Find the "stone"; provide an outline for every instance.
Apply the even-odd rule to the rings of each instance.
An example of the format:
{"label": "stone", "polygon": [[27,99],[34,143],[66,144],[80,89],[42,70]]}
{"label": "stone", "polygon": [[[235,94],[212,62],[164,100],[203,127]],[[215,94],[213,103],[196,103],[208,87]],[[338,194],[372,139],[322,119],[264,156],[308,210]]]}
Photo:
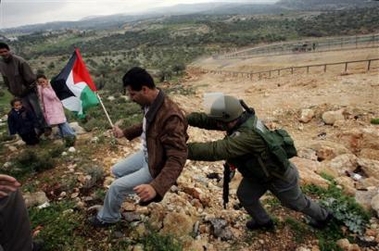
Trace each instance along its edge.
{"label": "stone", "polygon": [[377,217],[379,217],[379,193],[375,195],[371,200],[371,207],[376,213]]}
{"label": "stone", "polygon": [[322,114],[322,118],[325,124],[332,125],[337,121],[340,120],[344,120],[343,109],[339,109],[341,110],[333,111],[328,111]]}

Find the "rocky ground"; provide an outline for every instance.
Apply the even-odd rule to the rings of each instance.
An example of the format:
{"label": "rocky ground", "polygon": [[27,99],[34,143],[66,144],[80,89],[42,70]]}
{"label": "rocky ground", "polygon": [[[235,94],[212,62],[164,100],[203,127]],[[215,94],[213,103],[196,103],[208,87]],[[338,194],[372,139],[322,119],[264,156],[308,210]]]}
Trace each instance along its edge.
{"label": "rocky ground", "polygon": [[[329,183],[318,174],[325,172],[333,176],[348,194],[357,198],[361,204],[370,210],[376,209],[368,201],[360,198],[372,198],[378,193],[379,175],[379,126],[370,124],[370,119],[379,118],[379,62],[373,63],[371,72],[365,72],[365,66],[361,64],[349,67],[348,71],[344,73],[344,65],[332,67],[325,73],[321,70],[260,79],[250,79],[219,74],[203,73],[201,69],[213,69],[235,71],[253,71],[275,69],[298,65],[339,62],[372,58],[379,58],[379,49],[370,49],[320,53],[297,54],[265,58],[257,58],[241,60],[217,60],[209,58],[194,63],[181,83],[182,87],[195,91],[192,95],[171,94],[172,98],[177,101],[186,112],[202,110],[204,93],[219,92],[237,96],[255,109],[257,116],[272,126],[283,127],[291,133],[299,150],[299,157],[292,158],[299,168],[302,178],[302,184],[314,183],[325,188]],[[123,207],[126,228],[119,228],[107,230],[88,230],[85,226],[80,227],[88,240],[88,250],[110,250],[111,243],[121,239],[129,239],[144,233],[146,229],[141,222],[147,220],[163,233],[174,233],[183,241],[185,250],[267,250],[310,251],[325,250],[318,241],[319,232],[307,227],[301,214],[284,208],[268,194],[264,198],[266,206],[275,219],[276,227],[274,231],[247,232],[245,226],[248,217],[244,211],[238,207],[235,192],[241,177],[237,174],[230,186],[230,201],[226,210],[222,206],[222,161],[213,163],[188,161],[177,185],[173,187],[161,203],[154,203],[146,207],[141,207],[136,204],[136,198],[128,198]],[[103,185],[108,186],[112,179],[109,175],[109,169],[119,158],[139,149],[138,141],[129,142],[121,140],[112,146],[102,145],[96,147],[88,159],[104,167],[107,175]],[[343,240],[338,240],[343,250],[362,250],[367,251],[378,250],[379,234],[379,222],[377,217],[372,217],[364,235],[366,242],[352,245]],[[82,193],[78,190],[57,194],[57,197],[69,196],[77,199],[77,207],[83,210],[85,216],[92,214],[89,208],[98,202],[91,199],[95,195]],[[55,168],[46,175],[53,176],[76,174],[78,182],[85,184],[89,177],[77,171],[74,164]],[[208,141],[223,137],[221,133],[199,130],[195,128],[189,128],[190,141]],[[95,141],[92,134],[79,135],[76,147],[79,151]],[[355,171],[358,166],[364,170],[364,179],[357,181],[346,176],[345,171]],[[131,245],[129,250],[144,250],[138,245]],[[55,189],[44,187],[44,191],[49,195]],[[41,174],[38,179],[48,179]],[[364,194],[359,198],[360,191]]]}
{"label": "rocky ground", "polygon": [[[211,58],[200,61],[193,65],[194,69],[183,84],[187,86],[193,86],[196,91],[195,97],[182,97],[177,99],[188,112],[198,110],[205,92],[221,92],[234,95],[245,100],[247,104],[254,107],[258,116],[269,124],[285,128],[294,136],[297,147],[302,150],[300,158],[292,159],[299,167],[303,183],[314,183],[318,185],[325,185],[324,181],[316,174],[329,169],[330,162],[304,161],[311,159],[331,160],[338,155],[337,150],[340,146],[334,145],[326,147],[327,142],[340,143],[350,149],[346,153],[354,152],[355,156],[372,159],[374,183],[366,186],[371,188],[378,193],[378,176],[379,162],[379,143],[367,144],[368,138],[372,136],[373,140],[378,142],[379,128],[370,124],[370,119],[379,117],[379,84],[378,61],[373,71],[366,72],[363,64],[352,65],[346,73],[343,66],[329,68],[325,73],[321,69],[303,73],[263,79],[250,79],[219,74],[200,74],[199,69],[214,69],[226,71],[258,71],[296,66],[347,61],[379,57],[379,49],[373,49],[291,55],[266,58],[257,58],[242,60],[216,60]],[[254,237],[245,250],[317,250],[317,242],[313,239],[305,241],[303,247],[295,242],[293,234],[284,224],[273,233],[261,233]],[[338,179],[345,180],[340,182],[354,197],[357,184],[345,175],[345,170],[354,170],[356,166],[343,163],[334,175]],[[190,141],[205,141],[223,137],[216,133],[204,132],[190,127]],[[339,122],[328,124],[322,119],[323,113],[337,110],[343,118]],[[302,216],[281,208],[274,211],[277,217],[282,220],[289,216],[301,221]],[[373,236],[378,242],[379,238],[378,218],[374,218],[372,227],[374,232]],[[194,163],[205,173],[215,171],[207,169],[213,164],[205,163]],[[362,129],[371,131],[370,136],[365,139],[360,139],[361,132],[357,133],[351,132]],[[305,153],[310,148],[316,151],[313,157]],[[310,118],[303,118],[309,109],[314,113]],[[222,163],[218,163],[218,168],[217,172],[221,172]],[[325,157],[324,151],[334,152]],[[234,222],[238,225],[243,225],[245,221]],[[355,138],[358,143],[353,144],[351,138]],[[366,250],[379,250],[377,246]],[[243,219],[243,215],[238,215],[237,219]],[[370,151],[370,156],[363,154]]]}
{"label": "rocky ground", "polygon": [[[290,55],[266,58],[257,58],[242,60],[226,60],[204,59],[193,64],[182,84],[184,88],[193,88],[195,95],[171,95],[186,112],[202,110],[204,93],[219,92],[236,96],[255,108],[256,114],[270,125],[286,128],[293,136],[301,155],[293,160],[299,167],[303,184],[312,183],[326,187],[328,183],[318,175],[324,171],[335,176],[351,195],[355,196],[356,182],[344,173],[348,170],[354,171],[358,164],[348,164],[333,158],[342,155],[347,158],[347,162],[357,162],[356,158],[365,158],[364,152],[370,152],[370,165],[372,169],[368,170],[374,180],[370,183],[361,185],[378,193],[379,174],[375,170],[379,170],[379,128],[370,124],[370,119],[379,117],[379,63],[375,63],[373,71],[366,72],[363,64],[353,65],[344,73],[344,65],[330,68],[325,73],[320,69],[313,72],[259,79],[251,79],[207,73],[203,74],[201,69],[215,69],[229,71],[249,71],[275,69],[303,65],[338,62],[379,57],[378,49]],[[222,207],[222,181],[206,178],[216,173],[222,176],[222,162],[213,163],[188,161],[176,187],[168,195],[163,202],[150,208],[151,218],[165,232],[173,232],[184,237],[186,250],[321,250],[326,250],[317,240],[317,232],[305,227],[303,216],[282,207],[276,203],[266,203],[278,223],[275,232],[265,232],[247,233],[244,225],[248,218],[243,209],[234,209],[238,203],[235,197],[235,193],[240,177],[235,177],[231,185],[230,202],[226,211]],[[379,225],[377,218],[372,218],[366,238],[375,244],[356,246],[340,240],[343,250],[379,250],[375,243],[379,242]],[[189,128],[190,141],[207,141],[221,138],[223,134]],[[323,116],[326,112],[335,112],[341,116],[330,124],[324,121]],[[356,137],[356,141],[364,141],[371,136],[374,142],[368,146],[362,142],[356,146],[352,146],[351,139]],[[291,219],[295,222],[300,222],[300,233],[294,230],[294,226],[288,223]],[[193,231],[193,225],[197,226],[195,239],[184,234]],[[362,132],[352,133],[355,129],[371,131],[362,139]],[[225,230],[215,236],[214,232],[217,226]],[[330,165],[336,165],[338,170],[330,170]],[[372,210],[366,201],[362,203]],[[225,223],[213,220],[225,219]],[[313,115],[306,115],[309,109]],[[273,199],[268,195],[268,201]]]}

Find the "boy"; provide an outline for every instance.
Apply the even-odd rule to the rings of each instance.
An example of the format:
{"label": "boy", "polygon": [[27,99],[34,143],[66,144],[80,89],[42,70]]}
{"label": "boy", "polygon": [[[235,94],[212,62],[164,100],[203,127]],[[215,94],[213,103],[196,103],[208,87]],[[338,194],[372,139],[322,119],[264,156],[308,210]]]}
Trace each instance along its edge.
{"label": "boy", "polygon": [[36,127],[37,121],[33,113],[23,107],[22,102],[20,98],[14,98],[10,103],[12,107],[11,111],[8,114],[8,126],[10,135],[13,135],[17,133],[26,144],[27,145],[35,145],[39,143],[38,137],[34,128]]}

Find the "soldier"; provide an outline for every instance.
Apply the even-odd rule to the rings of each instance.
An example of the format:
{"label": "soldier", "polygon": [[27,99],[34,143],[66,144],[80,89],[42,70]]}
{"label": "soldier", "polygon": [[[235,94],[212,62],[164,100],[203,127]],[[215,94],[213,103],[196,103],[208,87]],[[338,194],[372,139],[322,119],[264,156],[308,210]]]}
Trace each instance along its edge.
{"label": "soldier", "polygon": [[[270,151],[266,141],[254,129],[256,117],[254,113],[244,111],[239,100],[232,96],[221,96],[213,102],[209,113],[192,113],[187,116],[189,125],[209,130],[221,130],[226,131],[226,136],[222,139],[205,143],[199,142],[194,142],[188,143],[188,159],[206,161],[213,161],[226,160],[229,165],[235,167],[242,174],[243,178],[237,190],[237,197],[252,219],[246,223],[246,227],[251,230],[258,229],[270,229],[274,228],[274,223],[263,207],[259,199],[268,191],[278,198],[283,205],[289,208],[303,213],[309,216],[309,224],[316,228],[324,228],[333,217],[331,213],[326,209],[322,207],[303,194],[299,185],[299,176],[298,171],[294,164],[287,160],[285,164],[279,162]],[[258,124],[263,125],[262,121]]]}

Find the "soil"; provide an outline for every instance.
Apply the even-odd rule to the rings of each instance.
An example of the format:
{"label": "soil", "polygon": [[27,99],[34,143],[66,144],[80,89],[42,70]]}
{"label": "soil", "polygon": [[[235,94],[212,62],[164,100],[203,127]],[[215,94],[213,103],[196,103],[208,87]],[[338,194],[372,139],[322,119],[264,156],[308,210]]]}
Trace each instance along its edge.
{"label": "soil", "polygon": [[198,69],[208,69],[241,72],[251,72],[264,71],[297,66],[343,62],[379,58],[379,48],[361,49],[318,53],[318,52],[296,54],[279,56],[259,57],[248,59],[218,60],[211,58],[204,59],[193,64],[184,85],[194,87],[196,91],[195,98],[178,98],[184,109],[189,112],[204,108],[202,107],[204,93],[219,92],[235,96],[244,100],[248,105],[253,107],[260,118],[267,121],[275,121],[293,133],[299,144],[304,140],[315,137],[329,128],[320,126],[321,120],[314,119],[310,124],[303,124],[298,121],[302,109],[313,108],[316,112],[324,112],[328,110],[336,110],[343,108],[349,112],[363,116],[367,119],[379,117],[379,60],[371,62],[371,71],[366,71],[367,63],[350,63],[346,72],[344,64],[328,66],[325,73],[323,67],[310,68],[309,74],[304,70],[290,74],[259,79],[255,76],[253,79],[209,73],[204,74]]}

